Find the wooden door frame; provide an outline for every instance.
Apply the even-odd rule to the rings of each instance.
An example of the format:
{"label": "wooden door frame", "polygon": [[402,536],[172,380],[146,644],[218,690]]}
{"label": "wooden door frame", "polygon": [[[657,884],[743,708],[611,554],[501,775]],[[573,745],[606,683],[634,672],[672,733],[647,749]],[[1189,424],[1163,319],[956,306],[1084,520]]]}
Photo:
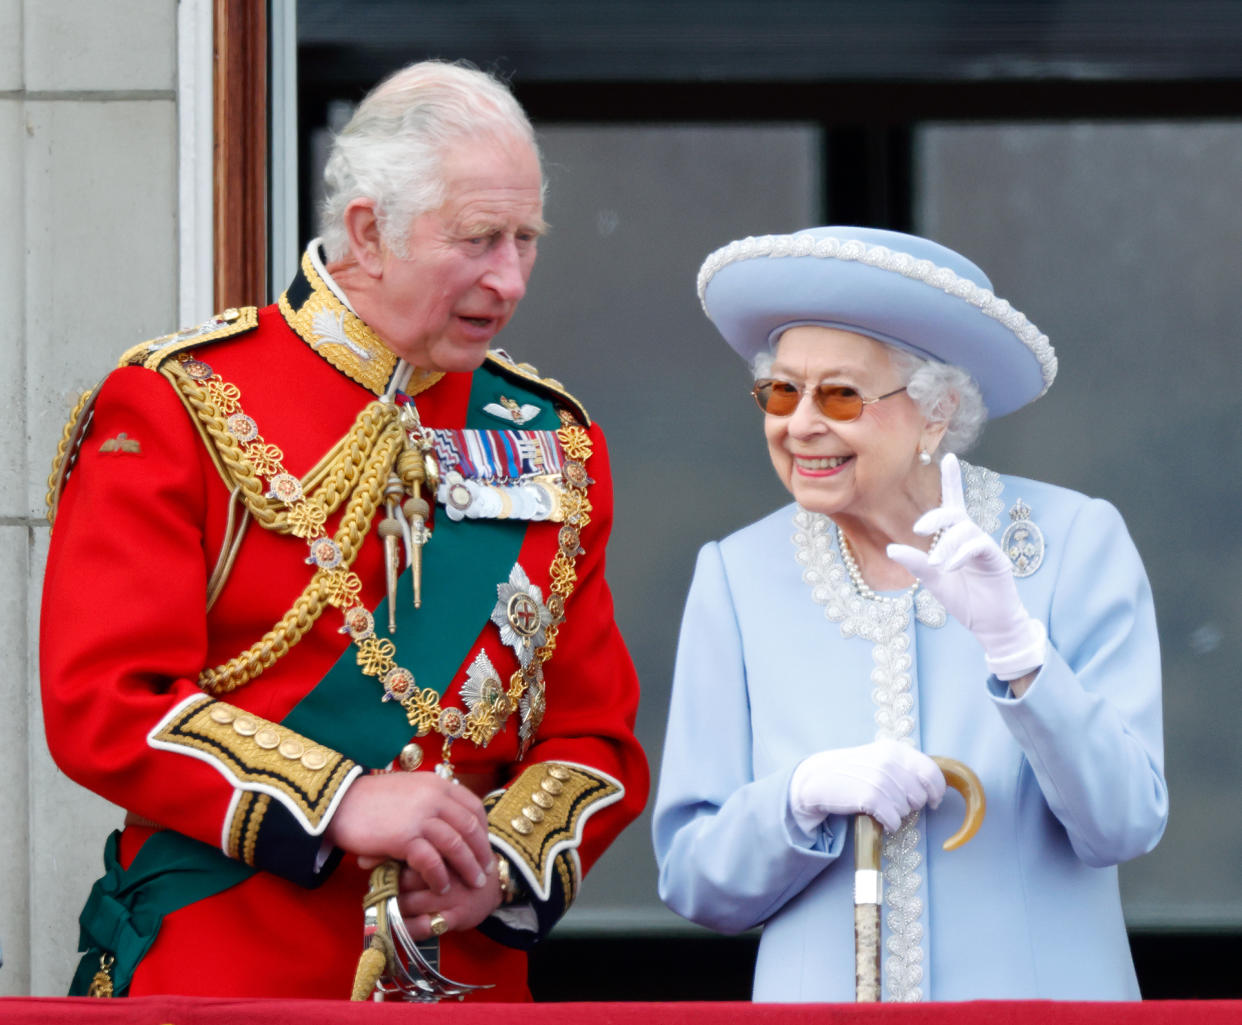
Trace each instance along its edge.
{"label": "wooden door frame", "polygon": [[266,0],[214,0],[213,35],[213,234],[214,298],[217,311],[233,306],[262,305],[267,301],[268,20]]}

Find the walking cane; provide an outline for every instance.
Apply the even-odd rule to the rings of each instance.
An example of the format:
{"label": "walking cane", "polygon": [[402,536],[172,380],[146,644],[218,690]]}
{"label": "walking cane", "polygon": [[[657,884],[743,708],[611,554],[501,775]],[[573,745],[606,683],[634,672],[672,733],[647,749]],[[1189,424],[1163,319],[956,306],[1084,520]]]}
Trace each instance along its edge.
{"label": "walking cane", "polygon": [[[883,830],[879,823],[869,815],[860,814],[855,817],[855,951],[857,1002],[879,1002],[881,998],[881,923],[882,889],[881,859]],[[976,774],[961,761],[938,756],[933,759],[941,769],[949,786],[958,791],[966,801],[966,814],[960,829],[942,845],[946,852],[960,847],[973,837],[982,824],[986,805],[984,791]]]}

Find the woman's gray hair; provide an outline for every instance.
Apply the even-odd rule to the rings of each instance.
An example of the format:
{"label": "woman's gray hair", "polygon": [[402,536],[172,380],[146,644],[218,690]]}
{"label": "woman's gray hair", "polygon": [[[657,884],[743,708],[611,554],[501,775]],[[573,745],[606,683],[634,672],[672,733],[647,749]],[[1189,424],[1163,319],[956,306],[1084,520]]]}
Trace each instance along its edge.
{"label": "woman's gray hair", "polygon": [[320,212],[320,231],[328,262],[342,260],[350,251],[344,225],[345,210],[355,198],[373,199],[383,243],[400,257],[405,257],[409,225],[421,214],[438,208],[446,199],[441,160],[446,147],[465,138],[522,139],[539,155],[532,124],[504,82],[463,62],[424,61],[403,68],[380,83],[365,97],[345,127],[335,136],[324,172],[325,195]]}
{"label": "woman's gray hair", "polygon": [[[925,418],[932,422],[948,422],[938,453],[964,453],[978,440],[988,416],[987,409],[977,384],[967,372],[958,366],[920,357],[908,350],[882,342],[909,395]],[[760,351],[752,361],[751,370],[756,379],[770,375],[774,354],[769,351]]]}

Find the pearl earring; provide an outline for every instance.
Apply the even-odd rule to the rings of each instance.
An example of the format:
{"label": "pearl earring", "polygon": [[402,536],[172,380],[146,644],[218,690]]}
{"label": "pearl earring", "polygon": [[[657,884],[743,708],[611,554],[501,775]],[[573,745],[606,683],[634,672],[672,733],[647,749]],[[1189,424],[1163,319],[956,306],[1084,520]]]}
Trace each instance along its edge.
{"label": "pearl earring", "polygon": [[932,461],[931,455],[924,449],[920,449],[919,452],[918,458],[921,465],[926,466],[930,465]]}

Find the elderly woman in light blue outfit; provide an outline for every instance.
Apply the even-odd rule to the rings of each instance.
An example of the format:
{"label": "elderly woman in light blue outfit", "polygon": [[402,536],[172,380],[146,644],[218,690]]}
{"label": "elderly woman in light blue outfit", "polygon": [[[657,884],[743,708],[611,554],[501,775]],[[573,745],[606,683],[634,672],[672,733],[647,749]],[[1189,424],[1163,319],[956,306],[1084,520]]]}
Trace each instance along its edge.
{"label": "elderly woman in light blue outfit", "polygon": [[[1116,865],[1153,849],[1166,826],[1159,655],[1151,589],[1119,513],[1105,501],[958,461],[986,419],[1014,411],[1047,391],[1058,365],[1047,337],[992,290],[981,270],[958,254],[927,239],[867,228],[830,227],[737,241],[709,256],[698,279],[704,309],[729,344],[753,365],[772,463],[795,502],[700,552],[683,619],[653,830],[662,900],[692,921],[729,934],[762,925],[753,996],[761,1001],[848,1001],[854,998],[852,821],[868,813],[884,826],[883,999],[892,1001],[1042,998],[1124,1000],[1139,997],[1120,904]],[[955,757],[975,770],[987,794],[987,816],[976,838],[958,851],[941,850],[963,814],[931,755]]]}

